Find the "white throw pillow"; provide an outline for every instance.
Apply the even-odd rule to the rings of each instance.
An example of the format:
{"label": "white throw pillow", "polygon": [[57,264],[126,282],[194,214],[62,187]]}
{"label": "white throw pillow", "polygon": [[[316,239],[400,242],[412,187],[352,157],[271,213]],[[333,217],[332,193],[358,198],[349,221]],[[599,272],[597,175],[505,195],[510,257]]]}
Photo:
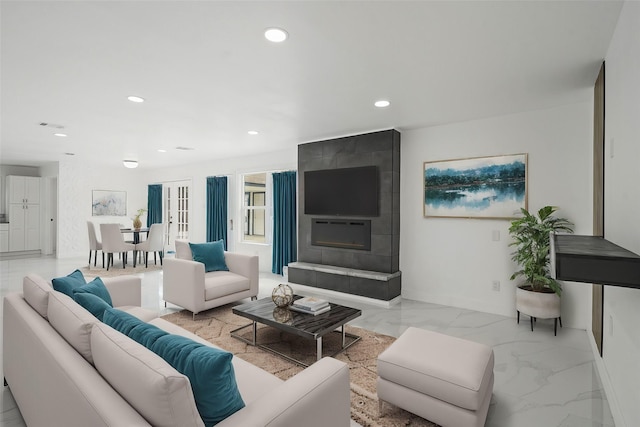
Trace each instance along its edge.
{"label": "white throw pillow", "polygon": [[99,322],[97,318],[78,304],[68,296],[59,292],[53,290],[49,292],[48,311],[48,319],[53,328],[77,351],[90,363],[93,363],[90,339],[93,324]]}
{"label": "white throw pillow", "polygon": [[124,397],[149,423],[157,427],[192,426],[205,427],[198,412],[190,383],[187,377],[176,370],[160,357],[140,344],[102,323],[95,323],[91,336],[91,342],[95,365],[98,371],[120,395]]}

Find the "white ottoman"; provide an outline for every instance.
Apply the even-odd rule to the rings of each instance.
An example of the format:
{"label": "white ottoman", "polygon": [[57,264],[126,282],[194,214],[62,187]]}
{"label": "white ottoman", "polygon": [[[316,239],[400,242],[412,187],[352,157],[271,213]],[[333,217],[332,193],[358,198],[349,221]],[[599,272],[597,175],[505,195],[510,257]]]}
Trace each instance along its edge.
{"label": "white ottoman", "polygon": [[379,355],[377,362],[378,375],[377,390],[381,415],[383,400],[445,427],[479,427],[484,426],[493,390],[494,376],[494,352],[489,346],[426,330],[410,327],[388,348]]}

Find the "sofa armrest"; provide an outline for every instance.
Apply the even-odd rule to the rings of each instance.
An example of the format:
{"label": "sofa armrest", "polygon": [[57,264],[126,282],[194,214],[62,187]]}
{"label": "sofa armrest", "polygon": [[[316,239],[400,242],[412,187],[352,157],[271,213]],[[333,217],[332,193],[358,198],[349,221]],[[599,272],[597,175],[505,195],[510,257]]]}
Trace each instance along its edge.
{"label": "sofa armrest", "polygon": [[114,307],[125,306],[141,306],[142,291],[141,290],[141,278],[137,276],[128,275],[106,278],[102,279],[111,297]]}
{"label": "sofa armrest", "polygon": [[205,275],[203,263],[184,259],[165,258],[163,268],[163,300],[187,309],[194,313],[198,313],[204,309],[205,291],[205,285],[204,281]]}
{"label": "sofa armrest", "polygon": [[253,294],[257,295],[259,287],[259,257],[254,255],[250,255],[232,252],[225,252],[225,261],[230,272],[246,277],[250,279],[250,290],[256,292]]}
{"label": "sofa armrest", "polygon": [[249,427],[285,427],[294,426],[317,427],[348,427],[350,423],[350,394],[349,371],[348,367],[345,363],[329,357],[325,357],[280,385],[271,392],[250,403],[244,408],[217,424],[218,427],[234,427],[238,426]]}

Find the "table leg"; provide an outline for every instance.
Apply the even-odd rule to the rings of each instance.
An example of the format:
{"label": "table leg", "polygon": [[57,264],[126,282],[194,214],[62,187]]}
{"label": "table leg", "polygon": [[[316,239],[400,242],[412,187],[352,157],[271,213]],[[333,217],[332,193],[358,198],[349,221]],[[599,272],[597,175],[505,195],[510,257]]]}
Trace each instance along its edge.
{"label": "table leg", "polygon": [[320,337],[316,340],[317,344],[317,361],[321,360],[322,358],[322,342],[323,338],[321,337]]}
{"label": "table leg", "polygon": [[253,321],[253,344],[255,347],[257,340],[257,322],[255,321]]}
{"label": "table leg", "polygon": [[342,343],[342,347],[344,350],[346,341],[345,334],[345,329],[344,325],[341,326]]}

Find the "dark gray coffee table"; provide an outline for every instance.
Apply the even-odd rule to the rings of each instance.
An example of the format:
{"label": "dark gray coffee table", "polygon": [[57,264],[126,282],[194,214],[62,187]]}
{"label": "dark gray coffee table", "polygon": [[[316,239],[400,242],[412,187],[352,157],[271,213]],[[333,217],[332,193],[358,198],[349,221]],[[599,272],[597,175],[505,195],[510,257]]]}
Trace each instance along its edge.
{"label": "dark gray coffee table", "polygon": [[[231,331],[231,336],[249,344],[256,346],[285,358],[304,367],[310,366],[303,362],[257,342],[257,327],[258,323],[307,339],[316,341],[317,361],[323,357],[323,336],[333,332],[340,333],[342,337],[342,345],[340,349],[329,356],[335,356],[360,340],[359,336],[345,332],[344,325],[348,322],[360,316],[361,310],[356,309],[336,304],[330,303],[331,308],[328,312],[317,315],[308,314],[296,312],[287,308],[277,308],[271,298],[269,297],[236,306],[232,310],[234,314],[250,319],[252,323]],[[240,336],[238,332],[252,326],[252,340]],[[303,297],[295,295],[294,300]]]}

